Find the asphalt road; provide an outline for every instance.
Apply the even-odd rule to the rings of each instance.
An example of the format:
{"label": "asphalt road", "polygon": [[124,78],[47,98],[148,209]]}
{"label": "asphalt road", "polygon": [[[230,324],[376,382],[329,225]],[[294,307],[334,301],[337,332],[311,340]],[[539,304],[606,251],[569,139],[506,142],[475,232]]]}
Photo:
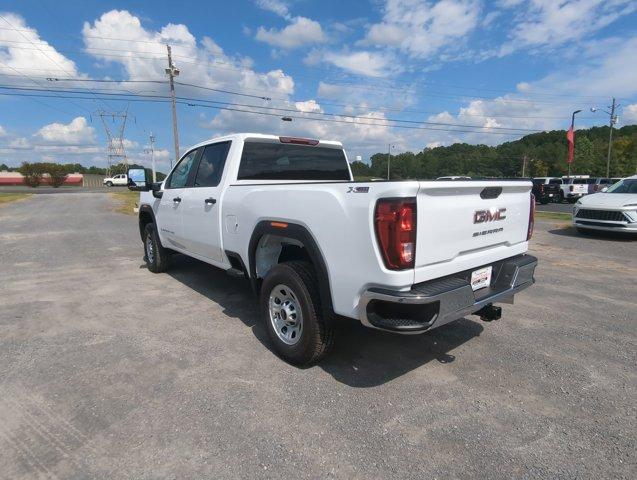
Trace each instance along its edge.
{"label": "asphalt road", "polygon": [[84,193],[102,193],[112,191],[120,191],[125,189],[125,187],[112,187],[100,186],[92,187],[70,186],[63,186],[58,188],[47,186],[40,186],[35,188],[24,186],[0,186],[0,193],[26,193],[35,194]]}
{"label": "asphalt road", "polygon": [[532,250],[540,259],[536,285],[518,296],[515,306],[504,306],[504,319],[486,324],[471,316],[425,335],[406,337],[372,331],[352,323],[340,329],[334,352],[323,364],[302,370],[285,364],[269,351],[264,332],[257,322],[256,304],[245,284],[196,261],[177,256],[168,274],[153,275],[144,268],[135,217],[113,213],[110,197],[97,194],[38,195],[0,208],[0,478],[372,478],[635,478],[637,417],[637,283],[637,242],[605,237],[574,236],[570,229],[553,222],[538,222]]}

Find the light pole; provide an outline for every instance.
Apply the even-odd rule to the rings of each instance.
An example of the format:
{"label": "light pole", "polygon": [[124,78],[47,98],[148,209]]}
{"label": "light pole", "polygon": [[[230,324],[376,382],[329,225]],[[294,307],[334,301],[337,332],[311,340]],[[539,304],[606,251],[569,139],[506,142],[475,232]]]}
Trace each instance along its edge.
{"label": "light pole", "polygon": [[[612,146],[612,141],[613,127],[618,121],[618,119],[614,112],[621,106],[618,104],[616,104],[616,100],[613,96],[612,101],[612,105],[608,108],[612,109],[610,111],[602,110],[603,112],[607,113],[610,117],[609,125],[610,129],[609,136],[609,143],[607,157],[607,162],[606,177],[609,178],[610,176],[610,162]],[[591,112],[595,112],[599,109],[595,107],[591,107]]]}
{"label": "light pole", "polygon": [[392,148],[395,148],[395,145],[389,144],[388,145],[388,155],[387,160],[388,158],[387,173],[387,180],[390,180],[390,166],[391,156],[390,158]]}
{"label": "light pole", "polygon": [[572,120],[570,130],[572,137],[572,146],[573,147],[569,146],[569,150],[573,149],[569,153],[568,172],[568,176],[570,179],[571,173],[571,166],[573,161],[574,151],[574,141],[575,143],[574,134],[574,122],[575,116],[576,114],[581,112],[583,110],[577,110],[572,113]]}

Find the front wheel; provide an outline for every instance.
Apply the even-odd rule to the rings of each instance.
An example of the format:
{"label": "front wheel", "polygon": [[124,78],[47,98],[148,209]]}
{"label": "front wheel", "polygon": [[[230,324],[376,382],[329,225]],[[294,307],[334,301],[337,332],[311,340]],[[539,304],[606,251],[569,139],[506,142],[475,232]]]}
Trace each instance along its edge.
{"label": "front wheel", "polygon": [[311,264],[301,261],[291,261],[276,265],[268,273],[264,280],[261,288],[260,303],[261,313],[265,328],[276,352],[288,362],[298,365],[308,365],[316,362],[327,354],[333,342],[333,331],[324,318],[316,277]]}
{"label": "front wheel", "polygon": [[113,185],[114,184],[110,181],[107,181],[105,185],[108,187],[112,187]]}
{"label": "front wheel", "polygon": [[161,243],[154,223],[149,223],[145,226],[144,233],[144,248],[145,254],[144,259],[146,263],[148,270],[154,273],[161,273],[167,270],[168,262],[168,253]]}

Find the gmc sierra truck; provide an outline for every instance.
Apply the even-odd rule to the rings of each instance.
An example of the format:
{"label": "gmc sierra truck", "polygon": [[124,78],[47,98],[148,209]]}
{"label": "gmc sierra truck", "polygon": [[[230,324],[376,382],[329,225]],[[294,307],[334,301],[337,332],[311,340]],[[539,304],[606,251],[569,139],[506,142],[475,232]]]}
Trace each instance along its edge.
{"label": "gmc sierra truck", "polygon": [[130,189],[140,191],[139,228],[149,271],[165,272],[171,253],[185,254],[248,280],[258,297],[264,326],[277,353],[292,364],[313,364],[327,353],[333,341],[335,323],[344,316],[359,320],[366,327],[404,334],[422,333],[474,313],[486,321],[500,318],[501,310],[495,302],[512,303],[513,295],[533,284],[537,258],[526,254],[534,223],[534,201],[529,180],[488,180],[455,182],[414,181],[354,182],[343,147],[340,142],[246,133],[211,139],[189,149],[162,183],[149,183],[147,170],[129,169]]}

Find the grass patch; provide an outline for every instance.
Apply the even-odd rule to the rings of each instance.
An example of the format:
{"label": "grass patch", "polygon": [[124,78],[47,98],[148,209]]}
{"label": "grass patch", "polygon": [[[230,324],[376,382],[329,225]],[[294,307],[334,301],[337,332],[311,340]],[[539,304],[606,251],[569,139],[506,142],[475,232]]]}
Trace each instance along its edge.
{"label": "grass patch", "polygon": [[0,193],[0,205],[6,204],[12,202],[20,200],[22,200],[31,196],[33,194],[23,193]]}
{"label": "grass patch", "polygon": [[572,217],[572,213],[554,212],[536,211],[535,214],[536,219],[555,220],[569,221]]}
{"label": "grass patch", "polygon": [[136,215],[133,209],[138,206],[139,198],[139,192],[124,190],[126,191],[114,192],[108,194],[119,203],[115,209],[117,212],[129,215]]}

